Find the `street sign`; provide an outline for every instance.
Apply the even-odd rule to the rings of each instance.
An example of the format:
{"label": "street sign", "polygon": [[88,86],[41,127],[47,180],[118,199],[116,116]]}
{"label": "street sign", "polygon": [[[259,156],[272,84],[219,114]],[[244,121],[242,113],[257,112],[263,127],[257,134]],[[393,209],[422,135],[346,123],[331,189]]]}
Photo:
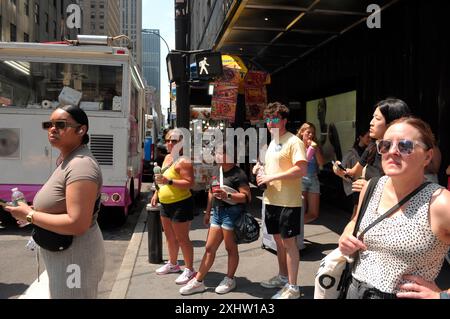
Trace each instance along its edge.
{"label": "street sign", "polygon": [[214,78],[222,75],[223,71],[221,53],[219,52],[206,52],[204,53],[196,53],[195,57],[197,68],[197,74],[199,79],[206,80],[210,80]]}

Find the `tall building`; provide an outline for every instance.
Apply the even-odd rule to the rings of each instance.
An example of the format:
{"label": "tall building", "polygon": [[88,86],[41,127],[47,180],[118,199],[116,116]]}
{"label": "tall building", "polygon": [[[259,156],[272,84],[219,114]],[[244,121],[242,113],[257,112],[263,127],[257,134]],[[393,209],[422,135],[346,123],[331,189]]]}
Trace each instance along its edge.
{"label": "tall building", "polygon": [[81,34],[116,36],[120,34],[120,23],[119,4],[119,0],[80,0],[79,2],[82,9],[82,27]]}
{"label": "tall building", "polygon": [[0,40],[10,42],[37,42],[58,41],[63,40],[67,36],[69,32],[66,28],[65,20],[67,15],[66,10],[68,5],[74,3],[78,2],[74,0],[42,0],[38,1],[28,0],[1,0],[0,5]]}
{"label": "tall building", "polygon": [[160,105],[160,44],[159,29],[143,29],[142,32],[142,64],[143,74],[147,84],[155,88],[156,90],[156,103]]}
{"label": "tall building", "polygon": [[141,46],[142,26],[142,0],[120,0],[120,10],[121,14],[120,18],[121,30],[121,34],[125,34],[129,37],[131,41],[132,53],[138,64],[142,69],[142,50]]}

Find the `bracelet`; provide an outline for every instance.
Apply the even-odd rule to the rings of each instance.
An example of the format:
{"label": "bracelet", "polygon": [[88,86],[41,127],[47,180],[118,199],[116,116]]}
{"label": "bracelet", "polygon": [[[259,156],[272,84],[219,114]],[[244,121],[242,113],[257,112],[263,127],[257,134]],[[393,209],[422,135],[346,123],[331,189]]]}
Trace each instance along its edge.
{"label": "bracelet", "polygon": [[449,295],[448,291],[443,291],[441,292],[440,293],[440,299],[450,299],[450,293]]}
{"label": "bracelet", "polygon": [[33,216],[35,212],[36,211],[32,210],[27,214],[26,218],[27,222],[31,223],[32,225],[34,221],[33,219]]}

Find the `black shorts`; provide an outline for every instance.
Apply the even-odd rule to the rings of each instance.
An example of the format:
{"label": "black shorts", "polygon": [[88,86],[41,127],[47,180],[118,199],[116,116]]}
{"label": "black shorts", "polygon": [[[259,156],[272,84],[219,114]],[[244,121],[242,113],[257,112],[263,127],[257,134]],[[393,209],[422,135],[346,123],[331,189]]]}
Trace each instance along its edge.
{"label": "black shorts", "polygon": [[289,238],[294,237],[300,234],[301,207],[284,207],[265,204],[265,223],[267,230],[268,234],[280,234],[282,238]]}
{"label": "black shorts", "polygon": [[170,219],[174,222],[185,222],[193,220],[194,215],[193,212],[194,207],[193,200],[192,196],[184,200],[169,204],[165,204],[161,203],[161,207],[160,214],[162,217],[166,217]]}

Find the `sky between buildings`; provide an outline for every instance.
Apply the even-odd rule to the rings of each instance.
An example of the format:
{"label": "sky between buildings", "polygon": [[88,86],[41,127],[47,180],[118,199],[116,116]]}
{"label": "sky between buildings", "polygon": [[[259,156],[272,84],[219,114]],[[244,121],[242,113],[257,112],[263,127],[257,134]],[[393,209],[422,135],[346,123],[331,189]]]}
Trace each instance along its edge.
{"label": "sky between buildings", "polygon": [[[175,49],[174,12],[174,0],[142,0],[142,29],[159,29],[161,37],[165,39],[171,49]],[[169,106],[169,94],[170,90],[167,75],[166,60],[167,48],[162,39],[160,44],[161,52],[161,80],[160,84],[161,90],[161,107],[163,114],[167,114],[166,110]]]}

